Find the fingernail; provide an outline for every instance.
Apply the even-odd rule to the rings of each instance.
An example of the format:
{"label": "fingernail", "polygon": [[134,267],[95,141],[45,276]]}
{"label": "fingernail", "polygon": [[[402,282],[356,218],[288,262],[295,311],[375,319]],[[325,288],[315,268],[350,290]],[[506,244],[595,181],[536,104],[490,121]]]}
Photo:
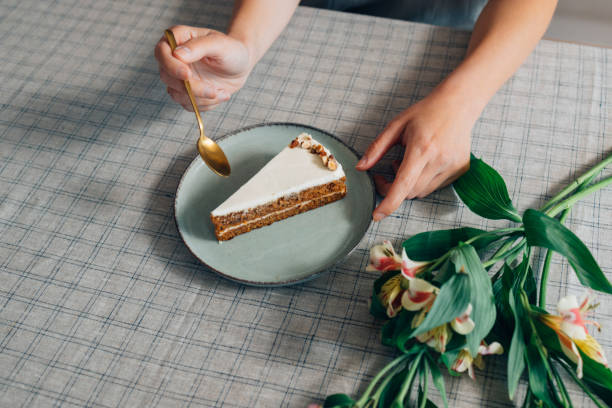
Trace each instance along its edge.
{"label": "fingernail", "polygon": [[384,213],[376,211],[376,212],[373,213],[373,220],[377,222],[383,219],[386,215]]}
{"label": "fingernail", "polygon": [[177,46],[175,50],[175,54],[176,54],[180,57],[188,57],[191,52],[191,51],[188,47],[184,46]]}
{"label": "fingernail", "polygon": [[360,167],[366,165],[367,161],[367,160],[366,156],[364,156],[357,162],[356,167]]}

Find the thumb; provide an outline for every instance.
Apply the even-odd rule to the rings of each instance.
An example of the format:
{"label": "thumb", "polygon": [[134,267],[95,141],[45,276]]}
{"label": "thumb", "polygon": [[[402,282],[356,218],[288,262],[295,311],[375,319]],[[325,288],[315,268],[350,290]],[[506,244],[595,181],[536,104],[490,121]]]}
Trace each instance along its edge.
{"label": "thumb", "polygon": [[359,161],[355,167],[359,170],[367,170],[374,166],[389,149],[398,142],[404,125],[402,121],[396,120],[392,120],[378,137],[372,143]]}
{"label": "thumb", "polygon": [[182,44],[175,49],[174,55],[183,62],[189,64],[200,60],[205,57],[217,57],[222,55],[227,49],[225,42],[226,42],[222,35],[209,34],[205,36],[192,39]]}

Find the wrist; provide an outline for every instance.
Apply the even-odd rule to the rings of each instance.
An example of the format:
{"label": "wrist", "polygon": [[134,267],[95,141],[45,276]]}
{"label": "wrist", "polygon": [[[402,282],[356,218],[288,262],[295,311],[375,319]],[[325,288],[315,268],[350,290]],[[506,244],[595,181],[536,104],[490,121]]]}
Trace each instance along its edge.
{"label": "wrist", "polygon": [[448,112],[453,112],[459,115],[463,118],[475,122],[480,116],[489,99],[478,92],[478,86],[468,86],[463,82],[449,76],[437,86],[430,94],[428,98],[437,101],[448,108]]}
{"label": "wrist", "polygon": [[248,70],[250,73],[260,58],[259,52],[257,47],[255,43],[251,37],[242,32],[237,30],[232,30],[231,27],[227,34],[229,37],[241,43],[247,53],[248,57]]}

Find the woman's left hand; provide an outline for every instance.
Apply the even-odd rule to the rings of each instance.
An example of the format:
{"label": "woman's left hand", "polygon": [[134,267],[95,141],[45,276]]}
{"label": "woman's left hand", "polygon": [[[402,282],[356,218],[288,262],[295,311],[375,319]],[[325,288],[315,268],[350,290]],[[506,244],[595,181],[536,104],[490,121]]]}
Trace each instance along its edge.
{"label": "woman's left hand", "polygon": [[419,198],[427,196],[435,190],[451,183],[468,170],[470,158],[470,137],[473,126],[480,112],[465,96],[437,89],[430,95],[410,107],[394,118],[370,146],[355,168],[359,170],[367,170],[374,166],[393,145],[400,144],[405,148],[401,163],[396,161],[392,164],[396,173],[394,181],[390,182],[380,175],[374,177],[377,190],[384,198],[373,214],[373,220],[378,221],[389,215],[397,209],[405,199]]}

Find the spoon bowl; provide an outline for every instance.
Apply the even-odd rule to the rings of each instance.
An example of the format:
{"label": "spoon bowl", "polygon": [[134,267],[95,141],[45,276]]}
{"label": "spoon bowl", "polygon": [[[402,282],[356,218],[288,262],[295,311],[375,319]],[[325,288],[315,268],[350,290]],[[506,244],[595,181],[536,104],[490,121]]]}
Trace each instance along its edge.
{"label": "spoon bowl", "polygon": [[[200,133],[197,144],[197,149],[201,157],[211,170],[217,174],[226,177],[230,175],[231,171],[230,165],[225,154],[218,144],[205,135],[203,124],[190,84],[188,80],[183,80],[184,84],[194,111],[198,123],[199,133]],[[166,29],[164,33],[170,45],[172,52],[176,49],[177,44],[174,36],[171,30]]]}

